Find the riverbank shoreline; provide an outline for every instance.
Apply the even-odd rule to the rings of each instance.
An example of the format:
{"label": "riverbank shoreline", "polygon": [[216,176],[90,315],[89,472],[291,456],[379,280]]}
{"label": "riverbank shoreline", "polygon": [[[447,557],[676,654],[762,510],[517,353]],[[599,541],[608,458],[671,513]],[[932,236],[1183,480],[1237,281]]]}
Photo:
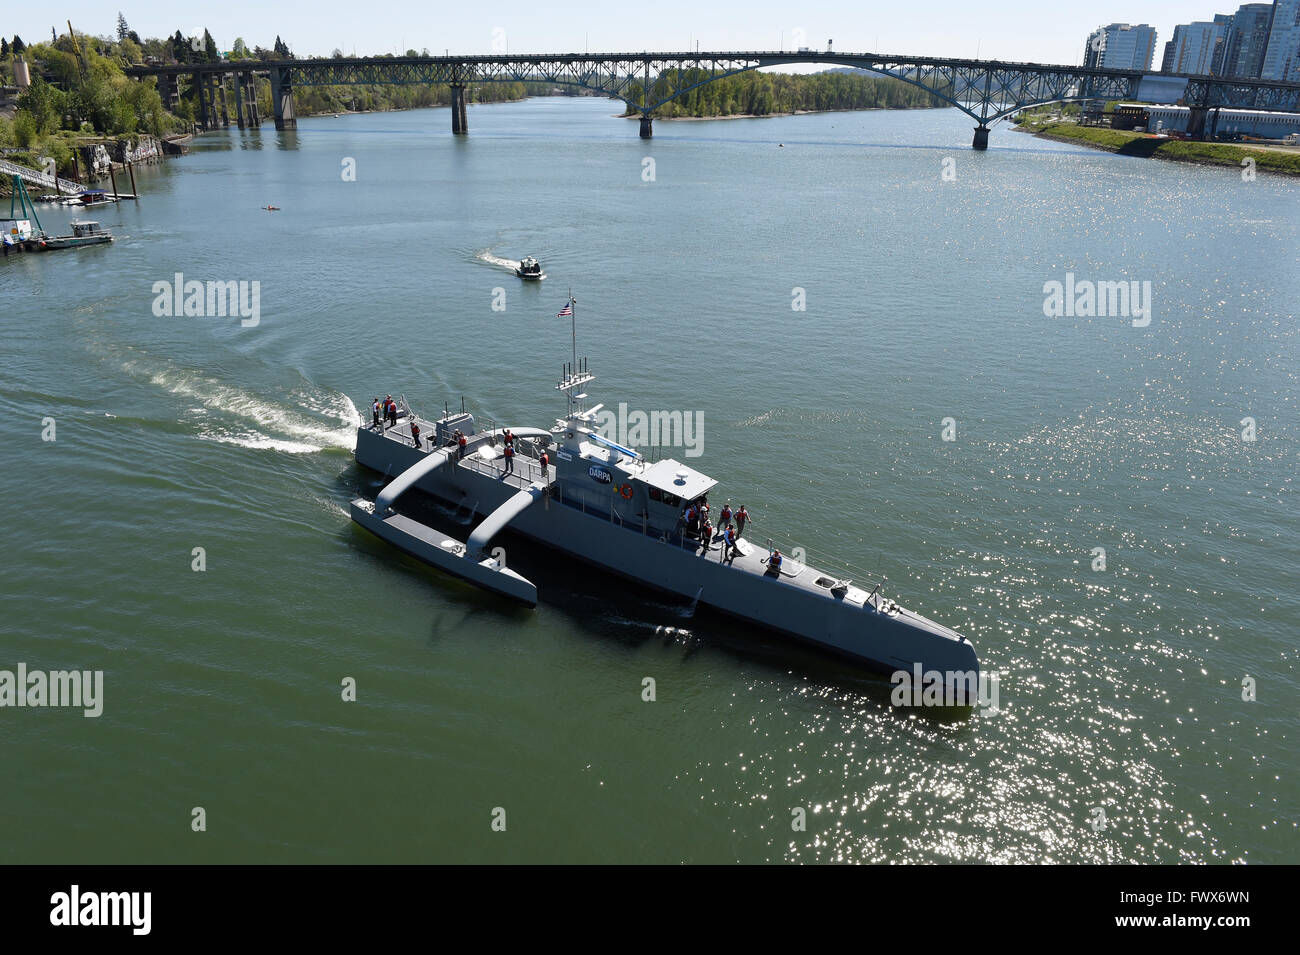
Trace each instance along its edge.
{"label": "riverbank shoreline", "polygon": [[[655,115],[651,118],[656,122],[689,122],[746,119],[763,119],[818,114],[877,111],[904,112],[916,109],[933,109],[939,107],[852,107],[821,110],[798,110],[791,112],[776,112],[761,114],[733,114],[709,116],[683,116],[663,117]],[[620,118],[640,120],[641,113],[637,112],[614,115]]]}
{"label": "riverbank shoreline", "polygon": [[[1013,124],[1014,131],[1050,140],[1138,158],[1153,158],[1176,163],[1241,170],[1246,159],[1253,160],[1257,171],[1271,173],[1290,178],[1300,178],[1300,152],[1295,153],[1246,147],[1233,144],[1164,139],[1092,127],[1074,127],[1081,135],[1072,135]],[[1058,124],[1050,128],[1056,130],[1068,128],[1067,124]]]}

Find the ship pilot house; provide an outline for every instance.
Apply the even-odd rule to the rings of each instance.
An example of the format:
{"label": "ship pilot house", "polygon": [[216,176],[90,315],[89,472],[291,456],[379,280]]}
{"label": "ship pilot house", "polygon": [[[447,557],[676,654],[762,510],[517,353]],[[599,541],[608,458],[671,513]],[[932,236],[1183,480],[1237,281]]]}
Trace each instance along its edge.
{"label": "ship pilot house", "polygon": [[[683,510],[692,503],[698,503],[718,482],[670,458],[649,464],[642,454],[604,437],[595,430],[594,422],[603,405],[582,411],[583,394],[573,394],[569,416],[556,422],[556,489],[551,492],[567,504],[597,516],[646,531],[656,531],[666,535],[679,531]],[[565,383],[571,388],[592,378],[581,367],[577,376],[566,376]]]}

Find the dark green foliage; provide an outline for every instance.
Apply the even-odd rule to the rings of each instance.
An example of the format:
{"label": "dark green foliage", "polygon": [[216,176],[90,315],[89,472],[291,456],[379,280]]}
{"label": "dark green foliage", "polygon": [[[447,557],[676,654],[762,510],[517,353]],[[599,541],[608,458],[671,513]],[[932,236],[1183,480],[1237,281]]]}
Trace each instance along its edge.
{"label": "dark green foliage", "polygon": [[[650,93],[651,103],[671,93],[672,88],[704,83],[655,110],[655,115],[666,118],[750,115],[845,109],[933,107],[947,105],[923,89],[889,77],[876,77],[844,72],[826,72],[814,74],[784,74],[752,71],[710,82],[706,71],[691,70],[672,77],[662,77],[653,84]],[[640,97],[640,86],[634,86],[630,98],[637,101]]]}

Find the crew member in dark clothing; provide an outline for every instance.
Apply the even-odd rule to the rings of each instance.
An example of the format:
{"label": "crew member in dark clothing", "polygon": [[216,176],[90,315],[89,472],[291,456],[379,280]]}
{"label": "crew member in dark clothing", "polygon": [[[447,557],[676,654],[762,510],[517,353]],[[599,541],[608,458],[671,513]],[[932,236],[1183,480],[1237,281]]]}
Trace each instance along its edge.
{"label": "crew member in dark clothing", "polygon": [[544,451],[540,454],[539,463],[542,473],[543,479],[549,481],[549,455]]}
{"label": "crew member in dark clothing", "polygon": [[418,424],[417,425],[414,420],[411,423],[411,431],[414,444],[417,449],[421,449],[420,438],[420,430]]}
{"label": "crew member in dark clothing", "polygon": [[739,550],[737,544],[738,537],[734,528],[729,524],[725,527],[724,534],[723,552],[721,560],[729,562],[733,561]]}
{"label": "crew member in dark clothing", "polygon": [[379,431],[380,425],[380,400],[376,397],[372,402],[373,424],[375,429]]}
{"label": "crew member in dark clothing", "polygon": [[749,515],[743,503],[735,514],[735,518],[737,523],[737,538],[743,535],[746,522],[749,520]]}
{"label": "crew member in dark clothing", "polygon": [[514,469],[514,450],[513,445],[507,444],[504,448],[503,452],[504,460],[504,466],[503,475],[506,473],[512,473]]}
{"label": "crew member in dark clothing", "polygon": [[700,537],[703,547],[701,555],[707,557],[710,547],[713,532],[712,527],[706,520],[701,528]]}

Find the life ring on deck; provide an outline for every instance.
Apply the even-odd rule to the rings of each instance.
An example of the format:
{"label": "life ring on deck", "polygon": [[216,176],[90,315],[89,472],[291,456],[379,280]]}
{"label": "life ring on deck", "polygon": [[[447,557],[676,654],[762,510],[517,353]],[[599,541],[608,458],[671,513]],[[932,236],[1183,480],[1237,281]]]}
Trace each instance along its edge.
{"label": "life ring on deck", "polygon": [[633,495],[633,487],[629,484],[625,484],[620,487],[620,495],[626,500],[630,500]]}

